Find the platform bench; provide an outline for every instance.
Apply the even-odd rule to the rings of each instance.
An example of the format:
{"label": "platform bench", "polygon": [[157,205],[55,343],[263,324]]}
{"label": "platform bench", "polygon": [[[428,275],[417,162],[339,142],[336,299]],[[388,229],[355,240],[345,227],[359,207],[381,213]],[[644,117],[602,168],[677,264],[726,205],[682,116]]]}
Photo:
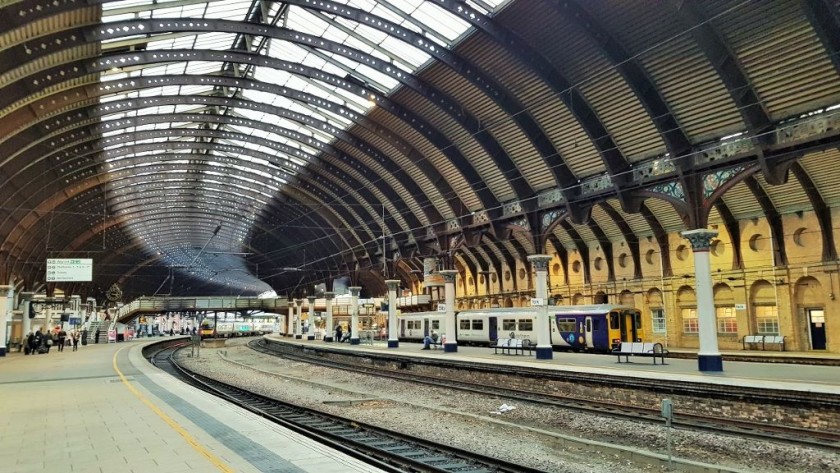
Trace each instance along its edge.
{"label": "platform bench", "polygon": [[763,347],[765,350],[768,344],[774,344],[778,345],[780,352],[785,350],[785,336],[775,336],[765,335],[763,342]]}
{"label": "platform bench", "polygon": [[497,355],[501,349],[502,354],[520,354],[524,355],[526,350],[530,356],[532,352],[532,347],[530,339],[501,338],[497,340],[495,345],[491,345]]}
{"label": "platform bench", "polygon": [[768,344],[773,344],[778,345],[780,351],[784,351],[785,340],[785,336],[771,335],[747,335],[743,337],[743,342],[744,350],[748,349],[747,345],[753,346],[754,345],[760,345],[762,350],[766,350]]}
{"label": "platform bench", "polygon": [[657,358],[661,359],[661,364],[665,364],[665,357],[669,352],[665,349],[661,343],[624,342],[623,342],[620,346],[612,351],[613,354],[617,355],[619,364],[623,356],[626,363],[630,362],[628,357],[633,356],[649,357],[653,358],[654,364],[657,364]]}

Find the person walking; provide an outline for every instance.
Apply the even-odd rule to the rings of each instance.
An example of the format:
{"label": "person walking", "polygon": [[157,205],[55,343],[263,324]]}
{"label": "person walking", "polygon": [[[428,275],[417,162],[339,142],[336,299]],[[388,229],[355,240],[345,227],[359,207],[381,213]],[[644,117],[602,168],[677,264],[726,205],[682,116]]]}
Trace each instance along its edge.
{"label": "person walking", "polygon": [[25,347],[24,352],[25,355],[34,354],[33,352],[34,340],[34,333],[30,331],[27,335],[24,342]]}
{"label": "person walking", "polygon": [[66,342],[67,338],[67,334],[65,330],[61,327],[57,335],[58,350],[59,352],[63,352]]}

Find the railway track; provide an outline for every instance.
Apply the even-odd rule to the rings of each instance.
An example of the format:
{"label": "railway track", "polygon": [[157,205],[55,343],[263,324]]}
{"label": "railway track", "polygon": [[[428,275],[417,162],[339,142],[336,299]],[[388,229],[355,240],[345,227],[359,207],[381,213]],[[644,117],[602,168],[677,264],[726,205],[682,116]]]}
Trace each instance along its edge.
{"label": "railway track", "polygon": [[[261,338],[248,343],[249,347],[262,353],[317,365],[371,375],[446,388],[505,398],[521,402],[526,401],[541,405],[567,409],[583,410],[596,415],[606,415],[636,421],[640,420],[661,425],[663,421],[658,410],[633,407],[604,402],[599,402],[565,397],[561,399],[530,391],[494,385],[491,389],[479,384],[423,376],[408,372],[396,372],[363,367],[348,363],[342,363],[320,357],[276,352]],[[672,425],[676,428],[701,430],[709,432],[728,434],[758,439],[840,451],[840,436],[823,432],[735,420],[709,417],[699,414],[680,412],[674,419]]]}
{"label": "railway track", "polygon": [[338,417],[263,396],[226,383],[199,375],[177,364],[173,359],[174,353],[184,345],[178,345],[159,350],[149,356],[150,362],[162,370],[191,384],[294,431],[388,472],[481,473],[545,473],[538,470],[525,467],[489,457],[351,420]]}

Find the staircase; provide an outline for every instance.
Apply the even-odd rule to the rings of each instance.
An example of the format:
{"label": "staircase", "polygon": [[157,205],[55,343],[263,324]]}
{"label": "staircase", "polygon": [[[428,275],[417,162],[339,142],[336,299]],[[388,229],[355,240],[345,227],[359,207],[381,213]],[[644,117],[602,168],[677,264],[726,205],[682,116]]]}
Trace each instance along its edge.
{"label": "staircase", "polygon": [[[87,344],[91,344],[95,343],[95,335],[96,331],[102,329],[100,321],[91,321],[87,330]],[[103,335],[100,334],[100,341]],[[104,329],[107,330],[107,328]],[[107,337],[107,332],[106,335]]]}

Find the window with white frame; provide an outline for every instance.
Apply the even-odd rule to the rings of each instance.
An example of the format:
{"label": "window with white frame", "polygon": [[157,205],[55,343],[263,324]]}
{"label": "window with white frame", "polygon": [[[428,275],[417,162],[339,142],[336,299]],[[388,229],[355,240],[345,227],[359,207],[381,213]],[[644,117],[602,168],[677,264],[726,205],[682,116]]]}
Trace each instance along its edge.
{"label": "window with white frame", "polygon": [[735,307],[733,306],[720,306],[715,308],[718,333],[725,334],[730,334],[737,333],[737,323]]}
{"label": "window with white frame", "polygon": [[655,308],[651,309],[652,323],[652,329],[654,333],[665,333],[667,329],[666,330],[666,325],[665,312],[663,308]]}
{"label": "window with white frame", "polygon": [[773,305],[763,305],[761,306],[754,306],[754,312],[756,323],[757,334],[778,335],[779,333],[779,323],[777,306]]}
{"label": "window with white frame", "polygon": [[681,311],[683,329],[683,333],[699,333],[699,321],[696,308],[682,308]]}

